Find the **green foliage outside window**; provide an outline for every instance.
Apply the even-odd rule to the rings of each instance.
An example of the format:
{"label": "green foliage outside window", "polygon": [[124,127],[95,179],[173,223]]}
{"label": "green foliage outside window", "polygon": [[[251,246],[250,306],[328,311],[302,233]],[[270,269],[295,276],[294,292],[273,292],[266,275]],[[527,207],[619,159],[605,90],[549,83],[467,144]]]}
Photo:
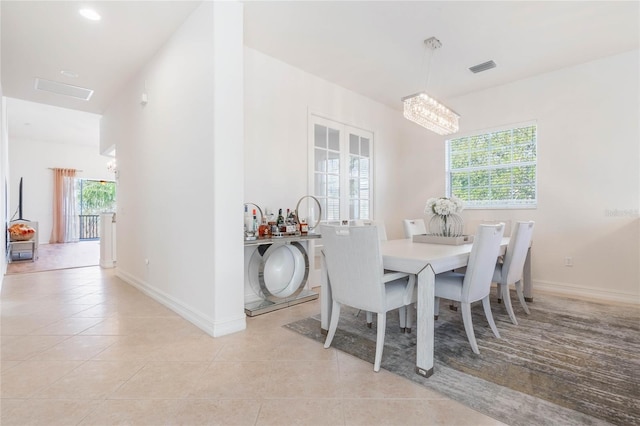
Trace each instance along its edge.
{"label": "green foliage outside window", "polygon": [[77,199],[80,204],[80,214],[85,215],[95,215],[107,212],[115,212],[116,208],[116,186],[114,182],[89,180],[83,179],[78,186],[79,193]]}
{"label": "green foliage outside window", "polygon": [[464,201],[467,207],[535,207],[537,202],[536,187],[537,143],[537,129],[535,124],[521,127],[481,134],[467,136],[447,141],[447,175],[448,195],[457,197]]}

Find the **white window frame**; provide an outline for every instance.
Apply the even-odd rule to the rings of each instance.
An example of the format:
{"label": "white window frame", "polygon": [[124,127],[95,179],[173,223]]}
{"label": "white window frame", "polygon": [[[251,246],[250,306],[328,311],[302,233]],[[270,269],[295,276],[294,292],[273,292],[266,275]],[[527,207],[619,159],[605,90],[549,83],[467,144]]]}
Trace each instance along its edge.
{"label": "white window frame", "polygon": [[[447,196],[451,198],[453,192],[452,185],[452,172],[457,171],[498,170],[502,168],[522,166],[534,166],[535,170],[535,177],[533,181],[534,188],[534,198],[531,200],[486,200],[470,201],[464,200],[465,209],[533,209],[537,208],[538,193],[537,195],[538,185],[537,179],[538,173],[537,167],[538,151],[538,130],[536,121],[530,121],[470,133],[461,135],[446,140],[445,159],[445,170],[446,192]],[[477,167],[471,166],[453,170],[451,166],[451,141],[472,137],[481,136],[490,137],[497,133],[512,131],[529,127],[535,127],[535,133],[534,141],[535,147],[535,159],[532,161],[512,162],[508,164],[496,165],[489,164]],[[491,152],[490,141],[487,152]],[[511,187],[513,188],[514,183],[512,178]]]}
{"label": "white window frame", "polygon": [[349,160],[350,158],[350,135],[353,134],[365,138],[369,140],[369,174],[368,178],[369,188],[368,206],[369,212],[369,216],[366,220],[373,220],[374,202],[374,155],[375,151],[374,134],[373,132],[313,113],[309,113],[308,138],[308,145],[309,149],[308,162],[309,178],[308,183],[309,193],[319,198],[316,194],[315,177],[316,173],[315,166],[315,124],[340,130],[340,146],[339,153],[340,157],[339,186],[340,190],[339,197],[340,208],[339,209],[339,218],[331,220],[327,220],[327,213],[323,206],[322,217],[322,223],[336,223],[348,220],[353,220],[350,216],[350,203],[351,199],[350,190]]}

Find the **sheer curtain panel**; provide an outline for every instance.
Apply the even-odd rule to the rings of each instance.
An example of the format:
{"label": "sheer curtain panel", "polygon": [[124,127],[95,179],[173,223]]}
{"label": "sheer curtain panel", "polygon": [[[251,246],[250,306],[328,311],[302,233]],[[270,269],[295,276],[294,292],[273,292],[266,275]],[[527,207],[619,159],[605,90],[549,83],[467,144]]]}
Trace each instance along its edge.
{"label": "sheer curtain panel", "polygon": [[54,178],[53,209],[53,222],[52,233],[50,243],[61,243],[74,242],[78,241],[79,235],[79,219],[76,209],[76,169],[53,168]]}

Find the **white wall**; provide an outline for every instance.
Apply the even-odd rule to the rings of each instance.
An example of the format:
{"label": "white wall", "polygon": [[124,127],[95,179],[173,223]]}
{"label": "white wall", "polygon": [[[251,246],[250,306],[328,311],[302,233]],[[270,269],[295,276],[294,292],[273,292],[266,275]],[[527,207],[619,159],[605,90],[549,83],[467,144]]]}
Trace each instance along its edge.
{"label": "white wall", "polygon": [[[390,238],[403,236],[401,222],[405,213],[397,209],[398,199],[413,195],[405,189],[399,174],[407,162],[402,156],[400,148],[404,133],[411,133],[416,137],[424,137],[427,131],[420,128],[414,130],[411,123],[402,118],[402,113],[252,49],[245,47],[245,201],[274,209],[294,209],[298,200],[305,195],[312,194],[313,189],[308,187],[308,145],[308,116],[312,113],[353,126],[374,132],[374,173],[375,177],[374,218],[384,220]],[[424,171],[425,180],[428,174]]]}
{"label": "white wall", "polygon": [[[0,202],[2,206],[0,210],[0,219],[3,226],[7,226],[9,218],[7,197],[8,195],[8,147],[7,130],[6,107],[6,100],[3,94],[1,81],[0,83]],[[6,271],[7,259],[5,254],[0,262],[0,289],[1,289],[4,276]],[[6,240],[6,232],[2,232],[0,238],[1,246],[3,249],[2,253],[6,254],[7,241]],[[2,6],[0,3],[0,17]],[[1,62],[1,54],[0,56],[0,64]]]}
{"label": "white wall", "polygon": [[[575,292],[598,298],[640,303],[639,234],[638,210],[640,206],[639,163],[639,78],[640,72],[637,50],[449,100],[450,106],[461,114],[461,133],[537,119],[538,131],[538,208],[534,210],[466,210],[463,215],[469,224],[486,219],[535,220],[532,273],[536,288],[568,293]],[[405,178],[407,184],[423,194],[419,205],[415,202],[402,203],[399,209],[419,212],[428,196],[444,195],[444,137],[425,143],[407,137],[404,152],[408,162]],[[424,184],[413,181],[411,172],[423,167],[414,159],[426,160],[431,192],[424,194]],[[565,256],[573,259],[574,267],[564,267]]]}
{"label": "white wall", "polygon": [[9,183],[10,187],[10,215],[14,214],[18,206],[18,191],[20,178],[23,177],[23,218],[38,222],[39,232],[38,243],[49,243],[52,229],[53,179],[53,171],[49,168],[74,168],[82,171],[77,174],[78,178],[101,180],[114,180],[114,173],[109,173],[106,167],[109,158],[98,154],[98,146],[90,146],[74,144],[65,144],[42,141],[12,138],[9,133],[9,161],[11,165]]}
{"label": "white wall", "polygon": [[[462,132],[537,119],[539,132],[539,207],[535,210],[468,210],[463,214],[469,224],[487,219],[536,220],[533,275],[537,287],[566,292],[584,292],[593,297],[627,300],[638,296],[638,222],[637,217],[608,217],[606,210],[638,209],[638,128],[632,118],[638,111],[634,73],[638,66],[634,55],[622,55],[452,100],[451,105],[463,114]],[[445,194],[443,138],[403,119],[400,113],[254,50],[245,47],[245,201],[275,209],[293,207],[298,198],[307,193],[308,111],[375,131],[376,171],[375,217],[384,220],[391,238],[402,238],[401,219],[409,217],[424,217],[423,208],[428,198]],[[618,85],[602,84],[593,76],[616,74]],[[621,117],[622,127],[614,116],[620,111],[611,105],[622,105],[626,115]],[[588,189],[588,196],[574,190],[583,181]],[[563,267],[566,256],[573,257],[574,267]],[[626,182],[613,190],[609,187],[616,182]],[[603,121],[593,120],[593,114],[604,116]],[[586,162],[573,160],[576,155]]]}
{"label": "white wall", "polygon": [[[243,183],[242,134],[242,6],[234,2],[203,2],[158,52],[118,94],[103,116],[101,124],[101,146],[116,145],[119,171],[117,225],[117,275],[166,305],[214,336],[245,329],[242,264],[243,244],[235,229],[242,229],[242,192]],[[146,82],[148,102],[144,107],[139,100]]]}
{"label": "white wall", "polygon": [[[6,105],[6,99],[2,94],[2,88],[0,83],[0,198],[2,205],[0,212],[0,219],[2,224],[6,227],[9,219],[8,192],[8,184],[9,180],[8,167],[8,145],[7,128]],[[6,271],[7,262],[6,251],[7,243],[6,232],[2,232],[0,238],[3,256],[3,258],[0,262],[0,287]]]}

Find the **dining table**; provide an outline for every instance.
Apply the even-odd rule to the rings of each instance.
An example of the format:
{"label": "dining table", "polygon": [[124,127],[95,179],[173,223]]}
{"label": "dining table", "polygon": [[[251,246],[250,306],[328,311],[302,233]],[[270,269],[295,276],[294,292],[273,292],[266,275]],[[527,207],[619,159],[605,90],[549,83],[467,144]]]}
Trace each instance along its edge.
{"label": "dining table", "polygon": [[[435,278],[438,274],[467,266],[473,243],[454,245],[414,242],[411,238],[380,241],[380,249],[383,260],[383,268],[387,270],[409,273],[417,275],[416,365],[415,370],[417,374],[429,378],[434,372],[434,318]],[[326,333],[329,327],[332,305],[332,298],[330,280],[323,256],[321,270],[321,332]],[[532,301],[531,263],[531,247],[526,258],[523,274],[523,281],[524,293],[528,301]],[[509,237],[504,237],[501,242],[500,255],[504,255],[509,242]]]}

